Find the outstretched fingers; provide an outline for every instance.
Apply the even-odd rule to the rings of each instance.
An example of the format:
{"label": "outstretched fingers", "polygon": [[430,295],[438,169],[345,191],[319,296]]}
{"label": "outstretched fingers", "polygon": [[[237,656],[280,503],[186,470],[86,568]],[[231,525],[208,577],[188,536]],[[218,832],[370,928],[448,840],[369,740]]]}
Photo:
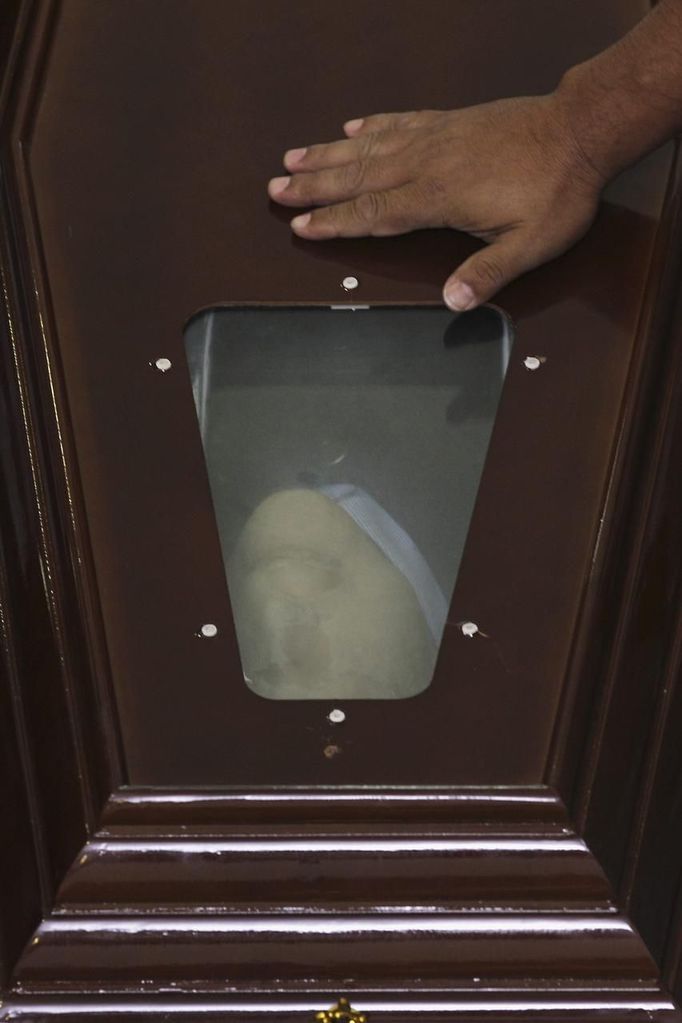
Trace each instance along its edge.
{"label": "outstretched fingers", "polygon": [[297,206],[313,206],[355,198],[363,193],[394,188],[407,183],[411,177],[409,169],[398,161],[371,158],[308,173],[297,173],[289,177],[272,178],[268,187],[270,198],[284,205]]}
{"label": "outstretched fingers", "polygon": [[396,113],[387,113],[371,115],[363,118],[355,118],[348,121],[344,124],[344,130],[349,137],[354,137],[370,133],[404,130],[422,127],[431,124],[442,116],[442,112],[434,110],[424,110]]}
{"label": "outstretched fingers", "polygon": [[424,203],[417,186],[411,183],[404,186],[377,191],[365,191],[348,201],[325,207],[300,215],[292,220],[291,227],[299,237],[314,240],[320,240],[338,237],[386,236],[399,234],[423,227],[437,226],[438,218],[428,204]]}
{"label": "outstretched fingers", "polygon": [[358,161],[365,161],[379,157],[391,155],[406,147],[407,141],[404,136],[394,132],[371,132],[356,138],[349,138],[325,144],[318,144],[290,150],[285,153],[283,162],[286,169],[293,173],[312,172],[317,170],[340,166]]}

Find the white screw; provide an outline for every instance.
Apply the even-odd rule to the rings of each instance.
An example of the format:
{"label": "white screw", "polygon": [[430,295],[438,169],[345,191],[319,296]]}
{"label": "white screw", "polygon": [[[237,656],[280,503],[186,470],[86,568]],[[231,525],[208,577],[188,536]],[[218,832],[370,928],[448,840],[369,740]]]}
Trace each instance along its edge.
{"label": "white screw", "polygon": [[344,711],[340,709],[334,709],[328,714],[328,719],[331,723],[336,724],[340,724],[344,722],[346,718],[346,715]]}
{"label": "white screw", "polygon": [[357,277],[353,276],[348,276],[343,279],[342,283],[342,287],[347,291],[351,291],[356,289],[359,285],[359,281]]}
{"label": "white screw", "polygon": [[471,622],[465,622],[460,625],[461,632],[462,632],[464,636],[472,638],[479,632],[479,628],[475,623]]}
{"label": "white screw", "polygon": [[165,357],[161,357],[155,360],[154,366],[161,372],[164,373],[168,371],[172,366],[171,360]]}
{"label": "white screw", "polygon": [[539,369],[541,364],[541,360],[537,357],[529,356],[524,359],[524,366],[529,370],[533,371]]}
{"label": "white screw", "polygon": [[218,629],[216,625],[212,623],[206,623],[201,626],[200,632],[202,637],[207,638],[214,638],[218,633]]}

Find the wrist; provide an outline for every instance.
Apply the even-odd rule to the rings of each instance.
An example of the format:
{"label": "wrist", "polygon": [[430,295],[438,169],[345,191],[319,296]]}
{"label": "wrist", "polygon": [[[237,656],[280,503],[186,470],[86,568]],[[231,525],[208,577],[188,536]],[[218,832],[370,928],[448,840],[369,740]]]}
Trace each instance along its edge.
{"label": "wrist", "polygon": [[682,0],[661,0],[653,12],[617,43],[599,55],[570,69],[563,77],[553,95],[580,152],[604,184],[622,170],[682,129]]}
{"label": "wrist", "polygon": [[603,115],[600,111],[605,100],[599,96],[599,88],[586,65],[577,65],[565,73],[556,89],[550,96],[557,120],[561,123],[567,147],[570,151],[573,168],[588,184],[600,191],[620,168],[614,167],[613,154],[610,150],[610,141],[604,131],[599,132],[597,127]]}
{"label": "wrist", "polygon": [[594,175],[600,188],[604,187],[610,180],[656,145],[661,140],[651,129],[649,114],[630,82],[619,81],[596,59],[573,67],[564,75],[554,95],[563,114],[567,128],[584,163]]}

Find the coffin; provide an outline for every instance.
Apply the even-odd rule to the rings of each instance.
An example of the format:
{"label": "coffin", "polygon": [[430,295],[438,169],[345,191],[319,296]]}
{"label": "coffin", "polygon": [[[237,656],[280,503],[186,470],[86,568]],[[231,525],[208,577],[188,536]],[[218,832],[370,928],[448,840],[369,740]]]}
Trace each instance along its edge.
{"label": "coffin", "polygon": [[673,143],[648,157],[608,186],[594,228],[569,253],[507,287],[490,307],[457,318],[441,306],[442,281],[478,243],[452,231],[309,244],[294,237],[264,190],[289,146],[338,138],[343,120],[375,111],[454,107],[553,89],[566,68],[609,45],[647,12],[645,0],[479,0],[326,2],[14,0],[1,15],[2,305],[0,576],[2,813],[0,935],[4,1019],[81,1018],[343,1020],[674,1020],[680,977],[680,577],[681,465],[680,170]]}

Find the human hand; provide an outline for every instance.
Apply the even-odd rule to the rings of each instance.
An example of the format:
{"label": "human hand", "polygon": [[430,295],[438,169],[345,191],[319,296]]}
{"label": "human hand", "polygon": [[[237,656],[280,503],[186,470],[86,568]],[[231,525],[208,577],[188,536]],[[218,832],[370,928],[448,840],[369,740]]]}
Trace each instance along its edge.
{"label": "human hand", "polygon": [[290,176],[271,179],[268,188],[271,199],[285,206],[318,207],[293,219],[290,226],[299,237],[314,240],[344,237],[395,235],[426,227],[447,227],[464,231],[489,243],[454,270],[444,285],[444,302],[456,312],[475,308],[519,275],[564,252],[586,232],[594,217],[604,180],[585,157],[575,139],[566,105],[559,93],[547,96],[507,99],[459,110],[376,115],[345,123],[345,140],[287,151],[283,162]]}

